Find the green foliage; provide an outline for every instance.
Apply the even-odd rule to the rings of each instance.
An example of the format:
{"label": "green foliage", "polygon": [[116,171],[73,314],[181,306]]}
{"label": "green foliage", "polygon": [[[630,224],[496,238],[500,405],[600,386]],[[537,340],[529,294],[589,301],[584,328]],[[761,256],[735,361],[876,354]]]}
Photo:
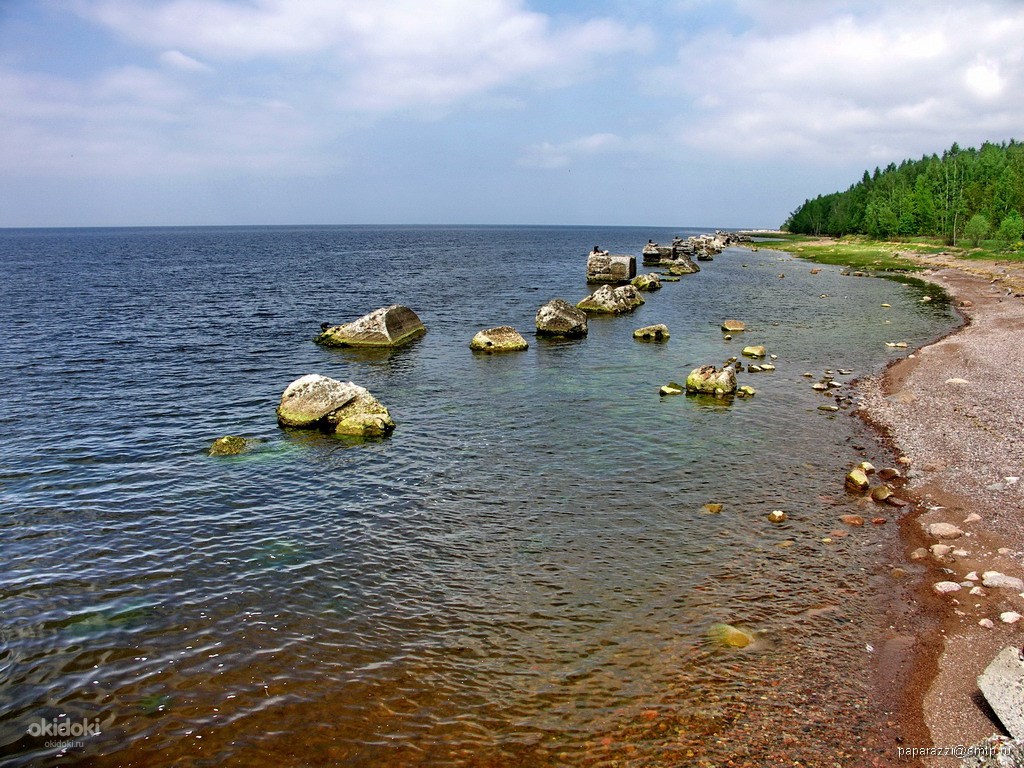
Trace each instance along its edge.
{"label": "green foliage", "polygon": [[978,247],[983,239],[990,233],[991,226],[987,218],[982,213],[976,213],[970,219],[964,229],[964,235],[969,241],[973,247]]}
{"label": "green foliage", "polygon": [[[782,228],[790,232],[818,236],[867,235],[876,239],[891,238],[932,237],[951,245],[967,234],[968,223],[978,214],[988,222],[999,224],[1000,240],[1015,242],[1011,237],[1024,209],[1024,144],[1012,140],[1002,144],[986,143],[979,149],[962,149],[956,144],[939,156],[935,154],[864,173],[861,180],[843,192],[835,192],[806,201],[791,214]],[[986,235],[973,232],[968,237],[972,242],[980,242]],[[1004,238],[1001,221],[1011,221]]]}
{"label": "green foliage", "polygon": [[1011,246],[1021,239],[1024,234],[1024,219],[1016,210],[1012,210],[1001,222],[998,231],[998,238],[1004,243]]}

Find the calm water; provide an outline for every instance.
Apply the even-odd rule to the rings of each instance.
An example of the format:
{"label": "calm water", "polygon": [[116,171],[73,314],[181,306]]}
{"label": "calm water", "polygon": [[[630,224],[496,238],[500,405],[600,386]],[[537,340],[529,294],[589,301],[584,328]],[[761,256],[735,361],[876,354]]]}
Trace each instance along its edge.
{"label": "calm water", "polygon": [[[859,375],[877,371],[896,353],[884,341],[923,342],[955,324],[946,302],[920,303],[923,286],[847,277],[769,251],[731,250],[655,294],[633,316],[593,320],[586,341],[549,343],[532,337],[534,313],[549,298],[582,299],[585,254],[593,244],[636,255],[649,237],[664,243],[682,229],[568,228],[274,228],[0,231],[0,371],[0,763],[7,765],[669,765],[778,748],[811,755],[831,738],[835,718],[869,732],[875,721],[864,709],[873,598],[887,587],[878,561],[896,526],[867,526],[829,544],[821,542],[856,505],[841,490],[846,465],[871,451],[854,418],[825,415],[804,371],[847,368]],[[362,444],[277,428],[273,411],[287,383],[311,371],[365,385],[389,407],[399,427],[390,439]],[[396,352],[360,353],[320,349],[311,342],[322,321],[343,322],[395,301],[413,307],[429,329],[425,338]],[[659,399],[658,386],[737,353],[744,343],[764,343],[778,358],[776,372],[741,375],[759,394],[728,405],[683,397]],[[474,356],[466,346],[477,329],[515,324],[532,342],[525,354]],[[99,730],[63,750],[29,728],[51,718],[96,722]],[[718,648],[707,639],[708,626],[724,620],[758,631],[758,642],[742,650]],[[224,459],[204,455],[212,439],[239,433],[262,441],[252,454]],[[633,328],[667,322],[673,336],[665,346],[634,342]],[[749,331],[726,343],[717,325],[727,316],[745,320]],[[764,520],[772,508],[788,511],[782,526]],[[720,516],[701,511],[711,500],[725,504]]]}

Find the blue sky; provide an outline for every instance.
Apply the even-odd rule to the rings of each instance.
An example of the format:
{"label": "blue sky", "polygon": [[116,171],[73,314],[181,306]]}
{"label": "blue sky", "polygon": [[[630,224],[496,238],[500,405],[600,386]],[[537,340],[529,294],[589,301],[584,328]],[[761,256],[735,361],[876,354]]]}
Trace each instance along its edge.
{"label": "blue sky", "polygon": [[5,0],[0,12],[0,226],[268,224],[626,224],[674,226],[773,227],[807,197],[847,187],[867,168],[960,145],[1024,137],[1024,4],[1017,2],[843,2],[828,0],[268,0]]}

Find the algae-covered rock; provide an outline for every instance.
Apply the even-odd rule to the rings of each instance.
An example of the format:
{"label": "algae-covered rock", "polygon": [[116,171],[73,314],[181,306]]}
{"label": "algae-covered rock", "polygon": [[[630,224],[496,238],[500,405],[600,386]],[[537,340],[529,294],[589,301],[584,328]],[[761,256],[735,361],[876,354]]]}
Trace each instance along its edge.
{"label": "algae-covered rock", "polygon": [[764,358],[766,355],[766,348],[762,345],[751,345],[743,348],[742,353],[745,356],[756,358]]}
{"label": "algae-covered rock", "polygon": [[213,456],[218,456],[237,455],[245,452],[248,448],[249,444],[246,438],[238,436],[228,435],[219,438],[212,443],[208,451],[208,455]]}
{"label": "algae-covered rock", "polygon": [[737,388],[736,370],[729,364],[720,371],[714,366],[708,365],[693,369],[686,379],[686,391],[692,393],[703,393],[721,395],[735,393]]}
{"label": "algae-covered rock", "polygon": [[674,276],[696,273],[700,271],[700,267],[686,254],[678,254],[674,260],[669,264],[668,269],[669,273]]}
{"label": "algae-covered rock", "polygon": [[648,292],[661,289],[662,288],[660,275],[653,273],[638,275],[632,279],[631,284],[639,290]]}
{"label": "algae-covered rock", "polygon": [[870,490],[870,482],[864,471],[860,467],[852,469],[846,476],[845,481],[846,487],[854,491],[865,493]]}
{"label": "algae-covered rock", "polygon": [[669,328],[664,324],[657,324],[636,329],[633,333],[633,338],[644,341],[667,341],[670,337]]}
{"label": "algae-covered rock", "polygon": [[604,285],[582,300],[576,305],[578,309],[588,312],[600,314],[621,314],[631,312],[646,302],[634,285],[626,285],[615,287]]}
{"label": "algae-covered rock", "polygon": [[685,391],[684,387],[674,382],[670,382],[666,385],[662,386],[659,390],[659,395],[664,396],[681,395]]}
{"label": "algae-covered rock", "polygon": [[588,322],[586,313],[561,299],[556,298],[550,301],[539,309],[535,319],[538,336],[573,338],[580,338],[586,336],[588,332]]}
{"label": "algae-covered rock", "polygon": [[491,353],[495,352],[518,351],[527,350],[528,344],[524,337],[514,328],[510,326],[501,326],[480,331],[474,336],[469,345],[471,350]]}
{"label": "algae-covered rock", "polygon": [[726,647],[739,648],[744,648],[754,642],[755,638],[753,634],[748,631],[729,624],[719,623],[711,626],[708,631],[709,638],[718,644]]}
{"label": "algae-covered rock", "polygon": [[277,410],[278,421],[281,426],[316,429],[341,435],[364,436],[385,436],[395,429],[395,424],[386,408],[364,388],[351,382],[342,382],[316,374],[309,374],[294,381],[285,389]]}
{"label": "algae-covered rock", "polygon": [[326,327],[315,339],[316,343],[326,346],[347,347],[396,347],[408,342],[425,333],[426,329],[415,312],[407,307],[398,304],[378,309],[350,323]]}

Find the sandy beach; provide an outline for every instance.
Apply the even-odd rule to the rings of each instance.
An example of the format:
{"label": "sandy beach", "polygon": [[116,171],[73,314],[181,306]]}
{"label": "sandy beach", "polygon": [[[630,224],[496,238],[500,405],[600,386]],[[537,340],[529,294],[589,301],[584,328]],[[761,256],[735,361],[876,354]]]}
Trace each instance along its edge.
{"label": "sandy beach", "polygon": [[[929,268],[923,276],[947,289],[965,320],[963,328],[891,365],[882,375],[861,383],[867,420],[879,428],[905,462],[906,489],[918,503],[901,524],[905,561],[900,567],[919,577],[909,612],[895,618],[892,652],[880,654],[879,686],[893,685],[895,667],[910,666],[896,679],[908,689],[895,695],[901,702],[905,749],[972,745],[1002,730],[977,688],[976,678],[1002,647],[1021,644],[1024,622],[1008,623],[1014,613],[1024,613],[1024,593],[1012,587],[981,585],[987,571],[1024,578],[1024,518],[1020,515],[1024,496],[1024,414],[1024,396],[1019,387],[1019,368],[1024,346],[1024,270],[1020,265],[957,260],[944,255],[925,257],[902,254]],[[930,766],[959,766],[959,758],[926,756],[919,764]],[[956,591],[940,593],[934,585],[951,581]],[[935,523],[953,526],[944,531]]]}

